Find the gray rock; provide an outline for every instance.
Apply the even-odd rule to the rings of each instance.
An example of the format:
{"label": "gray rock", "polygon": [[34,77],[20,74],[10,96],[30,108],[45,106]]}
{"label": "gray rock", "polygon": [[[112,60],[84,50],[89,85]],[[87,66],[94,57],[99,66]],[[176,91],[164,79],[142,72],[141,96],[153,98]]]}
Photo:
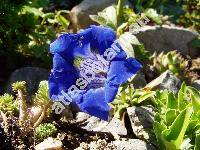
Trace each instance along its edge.
{"label": "gray rock", "polygon": [[89,144],[84,142],[81,143],[79,147],[74,150],[155,150],[155,149],[152,145],[148,144],[145,142],[141,140],[137,139],[124,139],[124,138],[120,140],[113,141],[109,143],[104,139],[103,140],[99,139],[100,140],[90,142]]}
{"label": "gray rock", "polygon": [[192,86],[199,90],[200,90],[200,80],[197,80],[193,82]]}
{"label": "gray rock", "polygon": [[50,72],[49,70],[35,67],[23,67],[25,68],[21,68],[14,71],[9,78],[9,79],[6,86],[6,90],[8,93],[12,93],[12,88],[11,84],[17,81],[26,81],[27,85],[28,99],[31,99],[31,95],[36,93],[35,92],[37,91],[40,81],[44,80],[48,80],[48,75],[49,77]]}
{"label": "gray rock", "polygon": [[113,150],[117,148],[113,145],[115,144],[109,143],[104,139],[102,140],[100,139],[96,141],[92,141],[89,143],[84,142],[80,143],[80,146],[74,150]]}
{"label": "gray rock", "polygon": [[182,28],[178,27],[174,27],[163,25],[165,26],[159,27],[161,26],[146,26],[142,28],[139,29],[139,33],[137,34],[136,35],[140,42],[144,43],[146,49],[152,52],[170,51],[176,49],[185,55],[189,54],[192,57],[196,57],[200,56],[199,49],[195,49],[188,46],[189,42],[191,41],[199,35],[197,32],[193,32],[187,29]]}
{"label": "gray rock", "polygon": [[179,80],[176,76],[175,77],[171,71],[167,70],[158,77],[146,85],[145,87],[153,89],[165,90],[166,89],[174,93],[178,93],[179,89],[180,89],[181,83],[180,78]]}
{"label": "gray rock", "polygon": [[111,5],[117,1],[115,0],[92,0],[94,1],[88,0],[83,0],[81,3],[73,8],[72,9],[70,13],[70,18],[73,25],[75,29],[80,29],[88,27],[91,23],[92,25],[92,21],[89,17],[89,15],[93,15],[98,13],[96,12],[102,11],[102,10],[110,5]]}
{"label": "gray rock", "polygon": [[155,148],[151,145],[150,145],[143,141],[138,139],[130,139],[126,140],[122,139],[124,140],[118,140],[111,143],[115,146],[115,149],[118,150],[155,150]]}
{"label": "gray rock", "polygon": [[133,132],[138,138],[147,140],[151,140],[152,136],[151,134],[150,136],[150,132],[153,126],[154,117],[155,113],[153,107],[149,106],[142,106],[138,107],[135,106],[127,108],[127,113],[129,117],[131,124]]}
{"label": "gray rock", "polygon": [[[83,0],[81,3],[73,8],[72,9],[70,13],[70,19],[73,25],[75,30],[77,30],[85,28],[94,23],[89,17],[89,15],[96,15],[97,13],[97,12],[101,11],[107,7],[113,4],[117,4],[117,0]],[[133,7],[131,3],[126,0],[125,3],[125,5],[127,5],[132,8]]]}
{"label": "gray rock", "polygon": [[146,86],[147,84],[147,80],[146,82],[145,76],[143,72],[139,71],[140,72],[136,72],[138,73],[133,77],[130,79],[132,84],[134,85],[132,86],[136,89],[142,88]]}
{"label": "gray rock", "polygon": [[115,118],[115,117],[111,119],[112,120],[108,122],[100,119],[96,117],[92,116],[89,115],[83,112],[78,112],[76,116],[76,123],[79,123],[79,126],[84,129],[88,131],[101,132],[107,133],[111,133],[114,136],[123,135],[127,135],[127,131],[124,125],[119,119]]}

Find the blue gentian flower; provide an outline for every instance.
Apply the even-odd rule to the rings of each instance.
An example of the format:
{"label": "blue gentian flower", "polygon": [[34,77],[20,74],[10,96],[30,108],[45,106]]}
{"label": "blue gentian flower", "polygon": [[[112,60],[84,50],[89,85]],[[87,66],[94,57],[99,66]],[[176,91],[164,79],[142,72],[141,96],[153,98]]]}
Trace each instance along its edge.
{"label": "blue gentian flower", "polygon": [[[88,28],[76,34],[63,34],[50,45],[50,53],[53,54],[53,68],[49,78],[49,94],[50,98],[56,101],[58,97],[64,93],[65,97],[64,98],[65,101],[70,102],[77,105],[82,111],[94,116],[95,116],[104,120],[108,120],[110,108],[111,107],[107,104],[113,101],[117,93],[119,86],[127,81],[127,79],[134,75],[141,67],[141,65],[136,59],[132,58],[127,58],[127,56],[120,45],[116,41],[116,37],[115,33],[112,29],[100,26],[95,26],[93,25]],[[95,64],[97,67],[99,63],[98,69],[94,69]],[[107,55],[105,53],[110,52],[108,51],[113,51]],[[110,54],[115,54],[113,58]],[[93,69],[93,72],[90,71]],[[91,66],[91,70],[89,69]]]}

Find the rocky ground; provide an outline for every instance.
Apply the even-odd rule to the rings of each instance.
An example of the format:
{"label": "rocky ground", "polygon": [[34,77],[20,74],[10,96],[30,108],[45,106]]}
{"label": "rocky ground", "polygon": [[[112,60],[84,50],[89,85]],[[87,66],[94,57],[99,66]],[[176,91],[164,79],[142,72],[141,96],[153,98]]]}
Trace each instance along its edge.
{"label": "rocky ground", "polygon": [[[34,149],[38,150],[45,147],[49,150],[55,150],[64,149],[69,150],[73,149],[80,150],[100,149],[110,150],[114,149],[121,150],[152,150],[157,149],[156,144],[155,136],[152,131],[152,125],[155,112],[151,106],[134,106],[126,108],[126,112],[124,122],[120,122],[117,118],[113,118],[109,123],[81,112],[69,112],[73,114],[72,118],[67,117],[60,120],[60,118],[56,116],[52,119],[53,123],[57,128],[58,130],[55,137],[47,139],[43,141],[36,141],[32,135],[28,138],[20,140],[25,141],[26,145],[21,145],[18,136],[18,129],[14,129],[11,133],[10,138],[5,138],[4,131],[0,129],[0,144],[3,149]],[[188,74],[190,75],[193,86],[200,90],[200,66],[199,49],[194,49],[187,44],[194,38],[198,36],[198,33],[187,30],[179,27],[169,26],[163,26],[161,27],[155,26],[142,28],[140,33],[136,35],[140,42],[144,44],[145,48],[151,52],[159,52],[163,51],[165,52],[176,49],[183,55],[189,58],[190,62],[188,70]],[[0,76],[0,83],[4,84],[4,89],[0,87],[0,94],[4,92],[12,93],[11,90],[11,84],[17,81],[26,81],[27,83],[28,99],[31,99],[31,95],[35,93],[40,81],[44,80],[48,80],[48,78],[50,71],[45,69],[33,67],[23,67],[25,68],[20,68],[14,71],[6,82],[4,78]],[[167,89],[177,94],[181,84],[181,80],[173,75],[170,71],[166,71],[157,77],[154,73],[152,76],[156,78],[150,79],[152,80],[147,79],[149,72],[141,72],[135,77],[134,86],[136,88],[151,87],[161,90]],[[89,19],[89,14],[94,14],[113,3],[114,1],[105,0],[97,1],[84,0],[83,2],[73,8],[70,13],[71,20],[73,24],[74,30],[85,27],[92,23]],[[15,147],[11,147],[12,143],[17,143]]]}

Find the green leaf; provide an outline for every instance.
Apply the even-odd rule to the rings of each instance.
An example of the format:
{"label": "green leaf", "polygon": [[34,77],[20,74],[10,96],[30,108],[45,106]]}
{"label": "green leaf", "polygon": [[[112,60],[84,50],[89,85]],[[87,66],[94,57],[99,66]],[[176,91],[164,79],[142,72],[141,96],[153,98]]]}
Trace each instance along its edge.
{"label": "green leaf", "polygon": [[134,50],[132,45],[141,45],[136,36],[131,34],[130,32],[126,32],[120,36],[118,40],[118,41],[126,53],[128,57],[135,57],[134,54]]}
{"label": "green leaf", "polygon": [[151,8],[149,10],[148,8],[145,12],[145,15],[151,19],[159,25],[163,24],[162,23],[162,21],[159,15],[156,10],[155,10]]}
{"label": "green leaf", "polygon": [[32,13],[36,16],[39,16],[41,17],[45,14],[43,12],[36,8],[28,6],[24,6],[23,11],[27,12]]}
{"label": "green leaf", "polygon": [[200,146],[200,133],[198,133],[196,134],[195,143],[194,150],[199,150]]}
{"label": "green leaf", "polygon": [[161,150],[162,150],[166,149],[163,139],[163,137],[162,133],[165,129],[166,131],[166,126],[162,124],[158,123],[160,122],[155,121],[153,126],[154,130],[157,140],[158,143]]}
{"label": "green leaf", "polygon": [[61,15],[57,14],[59,15],[56,15],[56,20],[66,29],[67,29],[70,23],[66,18]]}
{"label": "green leaf", "polygon": [[98,15],[90,15],[90,18],[94,21],[100,24],[101,25],[107,26],[113,28],[115,30],[117,30],[117,23],[116,8],[114,6],[110,6],[106,8],[101,12],[98,12]]}
{"label": "green leaf", "polygon": [[179,149],[181,144],[182,144],[185,133],[190,121],[190,118],[192,114],[192,109],[193,108],[189,107],[185,109],[177,116],[177,117],[173,123],[168,130],[166,130],[163,134],[165,139],[173,145],[170,145],[175,147],[173,148]]}
{"label": "green leaf", "polygon": [[[107,24],[107,20],[104,18],[100,16],[96,15],[89,15],[90,18],[94,21],[101,25],[105,26],[109,26]],[[111,27],[114,28],[114,26]]]}
{"label": "green leaf", "polygon": [[170,92],[168,95],[167,104],[167,108],[172,109],[177,109],[178,107],[178,102],[176,98],[174,97],[173,93]]}
{"label": "green leaf", "polygon": [[178,93],[178,105],[180,106],[178,106],[180,110],[183,110],[185,108],[185,104],[184,100],[186,95],[186,85],[184,81],[181,86],[181,88]]}
{"label": "green leaf", "polygon": [[169,126],[172,124],[177,116],[178,111],[177,113],[176,109],[171,109],[167,111],[165,115],[166,125]]}
{"label": "green leaf", "polygon": [[118,26],[121,24],[123,15],[123,8],[125,0],[118,0],[117,8],[116,13],[117,17],[116,15],[117,21],[116,19],[117,25]]}
{"label": "green leaf", "polygon": [[116,7],[112,6],[109,7],[105,8],[107,9],[104,9],[102,13],[101,12],[97,14],[100,16],[107,18],[108,21],[109,19],[109,22],[113,22],[112,23],[115,27],[116,29],[117,27],[117,16]]}
{"label": "green leaf", "polygon": [[156,93],[155,91],[152,91],[145,93],[141,96],[138,98],[137,102],[138,104],[149,98],[153,97]]}
{"label": "green leaf", "polygon": [[192,87],[189,87],[188,85],[188,90],[191,94],[192,103],[194,111],[197,112],[200,110],[200,94],[198,90]]}

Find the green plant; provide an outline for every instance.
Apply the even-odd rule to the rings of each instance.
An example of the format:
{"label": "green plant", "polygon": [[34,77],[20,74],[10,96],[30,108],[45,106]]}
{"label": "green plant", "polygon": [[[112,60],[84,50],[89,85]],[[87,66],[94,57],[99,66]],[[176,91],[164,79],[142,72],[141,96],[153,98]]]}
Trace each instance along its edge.
{"label": "green plant", "polygon": [[165,150],[172,150],[190,148],[195,148],[193,147],[199,148],[197,145],[199,144],[197,139],[199,138],[199,135],[198,135],[200,127],[199,125],[200,103],[200,95],[199,91],[194,88],[186,86],[185,83],[183,83],[177,97],[173,94],[170,92],[166,91],[162,92],[158,91],[157,92],[154,98],[157,103],[158,108],[158,112],[156,113],[154,125],[154,129],[160,149]]}
{"label": "green plant", "polygon": [[42,121],[45,117],[47,117],[50,111],[50,109],[49,109],[52,103],[50,99],[48,97],[48,82],[46,81],[42,81],[40,82],[38,90],[34,98],[33,97],[33,102],[32,106],[28,108],[27,101],[27,96],[26,98],[27,93],[26,88],[26,82],[24,81],[20,81],[22,82],[17,82],[12,84],[13,92],[14,90],[17,94],[17,96],[19,107],[19,120],[21,124],[21,125],[27,121],[28,119],[31,123],[30,126],[34,127],[34,128],[38,126]]}
{"label": "green plant", "polygon": [[[148,17],[154,22],[157,24],[162,24],[161,16],[155,11],[157,10],[149,9],[148,9],[142,13],[142,15],[137,14],[131,9],[127,7],[123,6],[123,2],[120,1],[122,0],[119,0],[117,6],[110,6],[106,8],[102,11],[97,13],[97,15],[90,15],[90,18],[94,21],[100,24],[111,28],[115,30],[118,36],[119,36],[125,32],[125,31],[130,30],[130,26],[134,24],[135,23],[137,23],[136,20],[144,20],[144,15]],[[149,19],[148,21],[150,21]]]}
{"label": "green plant", "polygon": [[200,21],[199,23],[200,15],[200,1],[198,0],[177,0],[177,1],[182,3],[182,8],[184,12],[180,17],[177,22],[182,25],[186,27],[191,27],[191,28],[196,30],[199,31],[200,29]]}
{"label": "green plant", "polygon": [[64,16],[70,11],[63,10],[52,12],[45,12],[43,8],[37,8],[30,6],[24,6],[22,12],[20,13],[25,14],[29,14],[35,16],[31,19],[33,19],[35,24],[34,32],[32,32],[29,36],[30,41],[29,41],[28,45],[21,45],[19,48],[21,52],[25,55],[31,55],[38,59],[42,61],[44,65],[49,66],[51,60],[48,54],[49,46],[50,42],[56,38],[56,33],[66,32],[68,30],[69,22]]}
{"label": "green plant", "polygon": [[15,101],[14,102],[14,98],[13,96],[8,94],[3,94],[5,95],[0,96],[0,111],[5,112],[3,113],[10,112],[12,114],[16,114],[18,111],[17,105]]}
{"label": "green plant", "polygon": [[37,139],[43,140],[49,137],[54,135],[57,131],[57,128],[51,123],[43,123],[45,124],[41,124],[36,128],[35,129],[35,135]]}
{"label": "green plant", "polygon": [[22,0],[18,1],[4,0],[0,0],[0,20],[1,24],[0,25],[0,56],[3,61],[6,65],[5,68],[5,72],[8,72],[16,68],[24,65],[24,61],[27,61],[27,66],[28,64],[40,66],[48,68],[51,64],[51,60],[48,53],[49,45],[52,40],[56,38],[56,32],[66,32],[68,29],[69,22],[66,18],[67,11],[63,10],[55,11],[48,8],[51,3],[49,0]]}
{"label": "green plant", "polygon": [[131,86],[131,82],[123,86],[119,89],[119,93],[117,95],[114,101],[111,105],[113,109],[113,114],[114,112],[115,117],[120,118],[122,119],[124,111],[125,112],[126,107],[136,106],[144,104],[145,101],[149,100],[151,101],[150,104],[154,104],[154,103],[151,98],[155,95],[155,91],[151,91],[147,89],[135,89]]}
{"label": "green plant", "polygon": [[24,81],[20,81],[22,82],[17,82],[12,84],[13,91],[17,92],[17,96],[19,105],[19,119],[22,125],[25,122],[28,116],[27,111],[26,96],[27,91],[26,90],[26,82]]}
{"label": "green plant", "polygon": [[186,69],[188,65],[188,61],[187,61],[176,51],[171,51],[166,54],[163,53],[165,52],[160,53],[159,55],[155,53],[154,54],[152,57],[153,61],[153,67],[155,68],[158,73],[159,74],[160,74],[166,71],[167,70],[169,70],[177,76],[179,77],[183,76],[184,70]]}
{"label": "green plant", "polygon": [[149,63],[149,58],[153,55],[150,52],[145,49],[144,45],[139,42],[136,36],[130,33],[131,32],[126,32],[121,35],[120,36],[118,40],[117,40],[125,51],[128,57],[134,57],[136,58],[141,62],[145,64],[145,63]]}
{"label": "green plant", "polygon": [[41,81],[39,85],[39,87],[34,99],[34,106],[38,108],[37,112],[40,112],[35,114],[38,114],[33,116],[35,117],[31,119],[33,119],[33,120],[37,119],[37,121],[32,121],[34,122],[34,126],[32,127],[37,127],[42,121],[45,117],[47,115],[48,115],[51,110],[52,109],[49,109],[52,103],[48,96],[48,82],[46,81]]}

